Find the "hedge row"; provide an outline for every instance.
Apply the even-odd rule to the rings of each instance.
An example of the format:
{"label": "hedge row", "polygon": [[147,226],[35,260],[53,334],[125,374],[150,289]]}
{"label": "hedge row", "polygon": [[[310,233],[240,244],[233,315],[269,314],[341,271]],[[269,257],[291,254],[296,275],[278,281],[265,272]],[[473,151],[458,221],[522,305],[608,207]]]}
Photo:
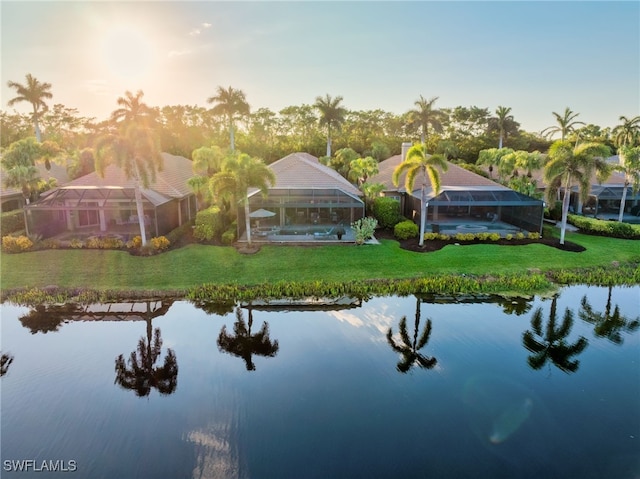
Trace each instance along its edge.
{"label": "hedge row", "polygon": [[24,222],[23,210],[17,210],[4,213],[0,216],[0,236],[5,236],[18,231],[24,230],[25,227]]}
{"label": "hedge row", "polygon": [[640,239],[640,225],[634,225],[617,221],[603,220],[576,215],[568,215],[568,222],[579,229],[584,233],[612,237],[626,239]]}

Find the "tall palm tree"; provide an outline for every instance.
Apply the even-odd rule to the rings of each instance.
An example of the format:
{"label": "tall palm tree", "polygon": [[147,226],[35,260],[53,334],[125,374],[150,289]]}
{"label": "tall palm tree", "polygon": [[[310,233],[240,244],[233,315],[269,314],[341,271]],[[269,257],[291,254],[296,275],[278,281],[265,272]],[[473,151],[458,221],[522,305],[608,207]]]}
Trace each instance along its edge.
{"label": "tall palm tree", "polygon": [[419,127],[421,135],[421,142],[424,146],[428,138],[428,129],[430,125],[436,132],[442,132],[443,128],[442,124],[443,114],[441,111],[434,108],[434,104],[440,97],[433,97],[427,100],[421,94],[419,99],[414,102],[416,108],[408,112],[408,118],[411,124]]}
{"label": "tall palm tree", "polygon": [[268,191],[269,186],[275,184],[275,175],[271,169],[260,159],[251,157],[243,153],[238,153],[228,157],[223,166],[222,171],[214,175],[211,179],[209,185],[214,197],[227,196],[233,197],[236,202],[242,200],[245,214],[245,226],[248,244],[251,245],[250,211],[249,209],[248,189],[252,187],[258,188],[265,197]]}
{"label": "tall palm tree", "polygon": [[427,183],[429,183],[433,192],[434,197],[438,195],[440,191],[440,175],[438,169],[445,171],[449,168],[444,156],[438,154],[434,155],[430,155],[426,153],[426,148],[424,144],[418,144],[411,147],[407,153],[406,159],[396,167],[393,173],[392,178],[393,183],[397,188],[401,174],[406,173],[405,184],[405,189],[409,195],[413,191],[416,180],[420,177],[421,185],[421,207],[420,234],[419,245],[424,246],[424,236],[427,208]]}
{"label": "tall palm tree", "polygon": [[235,89],[230,86],[226,89],[218,85],[215,95],[207,99],[207,103],[216,103],[212,110],[214,114],[223,116],[227,119],[230,137],[230,147],[231,151],[235,151],[235,138],[234,134],[235,122],[237,118],[250,113],[250,107],[246,100],[245,93],[241,90]]}
{"label": "tall palm tree", "polygon": [[343,100],[343,96],[337,96],[332,98],[328,93],[325,97],[317,96],[313,107],[318,110],[320,114],[319,122],[320,126],[326,125],[327,131],[327,141],[326,156],[330,158],[331,157],[332,135],[332,128],[338,128],[344,123],[347,112],[346,108],[342,107],[340,104]]}
{"label": "tall palm tree", "polygon": [[531,368],[538,370],[543,367],[548,361],[563,371],[569,373],[576,372],[579,366],[579,361],[572,358],[584,351],[588,344],[588,340],[581,336],[573,343],[568,343],[567,339],[573,326],[573,312],[567,308],[561,324],[557,325],[557,294],[552,300],[548,321],[544,329],[542,323],[542,308],[538,308],[532,316],[531,323],[532,329],[523,332],[523,343],[526,349],[532,352],[527,361]]}
{"label": "tall palm tree", "polygon": [[426,346],[430,338],[432,327],[432,321],[428,317],[423,331],[418,339],[418,333],[420,326],[420,299],[416,298],[417,302],[416,309],[413,339],[410,338],[407,329],[407,320],[406,315],[402,317],[399,324],[399,333],[403,344],[397,344],[393,338],[393,332],[390,326],[386,336],[388,342],[392,349],[401,355],[401,359],[397,365],[398,371],[405,373],[409,371],[413,365],[417,364],[420,368],[427,369],[432,369],[437,363],[437,359],[434,357],[425,356],[417,351]]}
{"label": "tall palm tree", "polygon": [[238,305],[236,308],[236,321],[234,324],[234,335],[227,334],[226,324],[223,326],[218,337],[217,342],[219,350],[242,358],[245,362],[247,371],[254,371],[256,368],[252,358],[254,354],[265,357],[275,357],[279,349],[279,344],[277,340],[272,341],[269,336],[269,327],[267,321],[263,322],[261,329],[256,333],[252,334],[251,330],[253,322],[252,310],[249,306],[248,313],[248,323],[245,323],[241,309]]}
{"label": "tall palm tree", "polygon": [[638,146],[640,143],[640,116],[636,116],[630,119],[629,119],[624,116],[620,116],[619,120],[623,123],[615,127],[612,132],[613,134],[614,143],[619,147],[626,146]]}
{"label": "tall palm tree", "polygon": [[557,133],[561,133],[561,141],[564,141],[568,134],[574,131],[577,125],[583,125],[586,123],[574,120],[579,116],[579,113],[575,113],[568,107],[566,107],[564,113],[561,115],[555,112],[552,112],[556,120],[557,124],[544,129],[541,134],[545,136],[550,137]]}
{"label": "tall palm tree", "polygon": [[578,183],[580,198],[584,203],[588,197],[592,177],[595,173],[599,181],[603,181],[610,173],[610,169],[605,160],[610,154],[609,148],[605,145],[594,143],[584,143],[574,147],[570,142],[560,140],[552,144],[549,150],[548,160],[544,170],[544,180],[547,185],[546,194],[549,203],[554,204],[559,190],[563,188],[562,216],[560,244],[564,244],[571,189],[574,183]]}
{"label": "tall palm tree", "polygon": [[621,146],[618,151],[619,152],[620,164],[614,167],[614,170],[622,172],[625,178],[621,201],[620,205],[618,221],[622,223],[624,214],[627,192],[628,187],[631,186],[635,196],[640,190],[640,146],[635,147]]}
{"label": "tall palm tree", "polygon": [[505,129],[507,122],[512,121],[514,116],[510,115],[511,107],[498,106],[496,110],[496,121],[499,132],[499,149],[503,147],[503,141],[505,133]]}
{"label": "tall palm tree", "polygon": [[7,105],[10,107],[19,102],[26,102],[31,103],[33,110],[32,117],[37,141],[41,142],[41,133],[39,125],[39,120],[42,114],[49,109],[45,101],[47,99],[51,99],[53,95],[50,91],[52,87],[51,83],[41,82],[30,74],[26,74],[26,84],[8,81],[8,87],[16,90],[17,96],[8,101]]}
{"label": "tall palm tree", "polygon": [[621,314],[619,306],[615,305],[612,312],[612,287],[609,285],[607,301],[604,312],[595,311],[588,301],[586,295],[581,300],[581,308],[578,315],[582,320],[595,326],[594,331],[596,336],[606,338],[616,344],[623,344],[622,332],[630,333],[640,329],[640,316],[633,319],[628,318]]}
{"label": "tall palm tree", "polygon": [[146,230],[141,189],[146,188],[155,181],[157,171],[162,171],[163,165],[163,160],[158,139],[153,130],[135,123],[123,124],[117,133],[108,134],[100,138],[96,146],[96,171],[103,177],[107,164],[112,163],[122,169],[127,179],[133,179],[136,208],[140,230],[142,245],[146,245]]}
{"label": "tall palm tree", "polygon": [[124,96],[117,99],[117,103],[120,107],[112,112],[111,116],[111,120],[115,122],[131,122],[146,123],[150,127],[149,123],[152,119],[154,113],[152,108],[142,101],[144,94],[142,90],[138,90],[135,95],[128,91],[126,91]]}

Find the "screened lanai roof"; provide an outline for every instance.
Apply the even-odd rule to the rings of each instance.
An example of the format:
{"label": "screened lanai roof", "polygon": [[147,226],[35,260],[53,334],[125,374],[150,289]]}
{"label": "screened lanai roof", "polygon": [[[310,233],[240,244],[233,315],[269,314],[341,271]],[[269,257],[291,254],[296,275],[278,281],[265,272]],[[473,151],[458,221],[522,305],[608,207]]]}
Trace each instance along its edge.
{"label": "screened lanai roof", "polygon": [[[624,186],[619,184],[605,184],[603,185],[592,185],[590,189],[589,196],[594,197],[598,200],[621,200]],[[632,187],[628,185],[626,199],[640,199],[640,190],[634,194]],[[573,187],[572,191],[577,193],[579,191],[578,187]]]}
{"label": "screened lanai roof", "polygon": [[[490,186],[484,187],[475,186],[477,187],[449,187],[443,188],[440,194],[434,197],[432,191],[428,191],[427,195],[427,199],[430,205],[469,206],[522,206],[541,205],[542,201],[517,192],[506,187],[496,188]],[[419,198],[421,193],[419,189],[413,191],[412,196]]]}
{"label": "screened lanai roof", "polygon": [[[47,192],[37,201],[27,207],[31,209],[45,209],[55,207],[63,207],[68,208],[81,207],[86,210],[86,202],[96,201],[102,203],[105,201],[117,203],[117,207],[124,206],[123,203],[135,203],[135,190],[131,188],[112,186],[65,186]],[[146,189],[142,189],[141,194],[144,199],[155,206],[159,206],[170,201],[170,198],[152,190]]]}

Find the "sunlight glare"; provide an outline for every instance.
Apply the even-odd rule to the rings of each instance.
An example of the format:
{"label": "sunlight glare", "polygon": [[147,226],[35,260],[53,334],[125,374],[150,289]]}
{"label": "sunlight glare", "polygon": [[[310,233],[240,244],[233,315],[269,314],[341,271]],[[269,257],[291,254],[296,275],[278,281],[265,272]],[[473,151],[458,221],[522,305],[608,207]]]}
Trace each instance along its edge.
{"label": "sunlight glare", "polygon": [[109,31],[106,35],[103,44],[103,57],[108,68],[113,75],[126,79],[130,79],[138,77],[145,74],[148,70],[152,62],[153,52],[152,45],[144,35],[139,31],[131,27],[125,26],[117,26]]}

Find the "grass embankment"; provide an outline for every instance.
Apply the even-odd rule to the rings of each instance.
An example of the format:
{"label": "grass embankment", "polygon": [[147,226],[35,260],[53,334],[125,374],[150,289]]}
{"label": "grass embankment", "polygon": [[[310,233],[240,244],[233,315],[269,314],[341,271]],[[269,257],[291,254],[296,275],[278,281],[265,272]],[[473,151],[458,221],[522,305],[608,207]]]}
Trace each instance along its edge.
{"label": "grass embankment", "polygon": [[567,240],[583,245],[587,250],[580,253],[567,252],[543,245],[503,246],[488,244],[461,246],[450,245],[439,251],[428,253],[416,253],[402,250],[396,241],[383,240],[379,246],[360,246],[330,245],[314,247],[264,246],[257,254],[243,255],[231,247],[192,245],[152,257],[136,257],[123,251],[93,250],[51,250],[1,255],[1,287],[3,291],[19,288],[41,288],[54,285],[63,288],[132,291],[187,290],[206,283],[244,285],[248,286],[285,281],[306,282],[321,280],[328,282],[352,282],[358,280],[412,278],[439,275],[521,275],[534,268],[544,273],[556,271],[610,266],[614,260],[622,264],[640,261],[640,242],[567,233]]}

